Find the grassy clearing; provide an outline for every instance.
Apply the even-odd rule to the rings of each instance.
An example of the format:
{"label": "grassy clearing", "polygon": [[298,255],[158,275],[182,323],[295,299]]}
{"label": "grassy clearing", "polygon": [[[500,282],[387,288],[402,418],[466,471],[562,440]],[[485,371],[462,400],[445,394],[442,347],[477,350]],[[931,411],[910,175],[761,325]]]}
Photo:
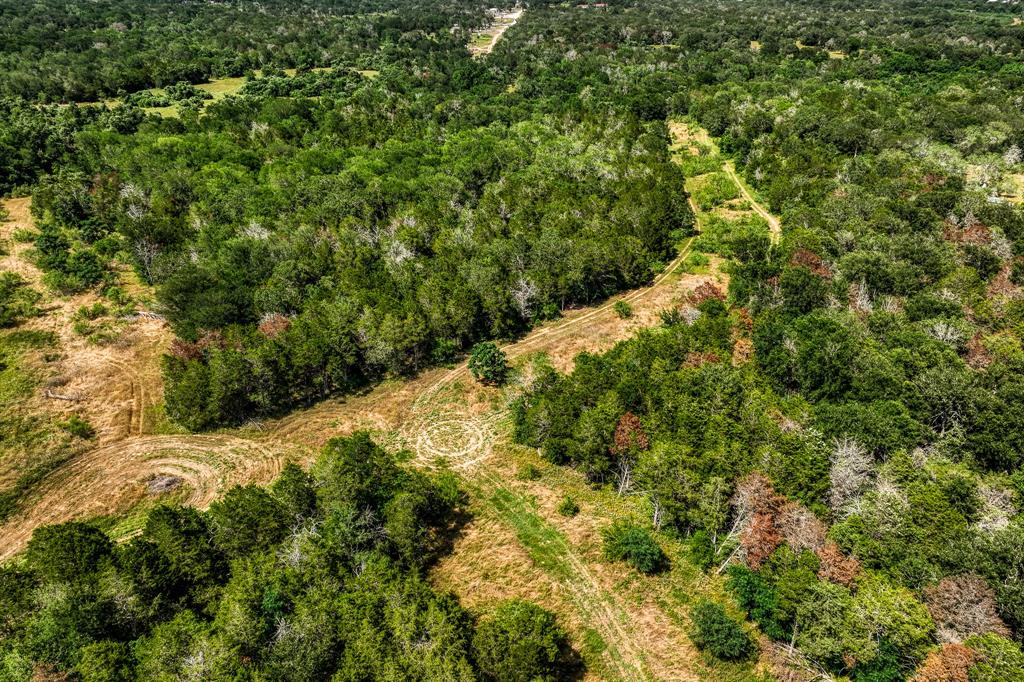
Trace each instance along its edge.
{"label": "grassy clearing", "polygon": [[725,172],[715,172],[687,179],[687,190],[699,208],[704,211],[710,211],[738,198],[740,194],[739,188]]}
{"label": "grassy clearing", "polygon": [[673,119],[668,122],[669,132],[673,142],[670,149],[676,152],[685,151],[691,156],[716,156],[720,154],[720,149],[708,131],[689,119]]}
{"label": "grassy clearing", "polygon": [[[702,597],[728,602],[720,580],[708,578],[688,560],[685,543],[660,534],[658,540],[670,558],[670,569],[654,576],[644,576],[621,564],[610,564],[601,557],[600,530],[616,519],[628,519],[648,525],[651,509],[642,496],[619,496],[609,489],[592,487],[576,470],[547,463],[535,451],[510,444],[504,437],[497,446],[492,465],[466,473],[463,483],[473,499],[479,515],[494,520],[510,530],[532,566],[556,586],[562,601],[549,599],[544,605],[557,611],[564,622],[572,624],[573,641],[592,674],[603,679],[646,679],[761,680],[753,663],[727,664],[703,657],[692,648],[687,639],[689,607]],[[523,576],[492,571],[485,579],[492,584],[491,591],[516,584]],[[573,518],[557,513],[559,502],[567,496],[576,500],[582,511]],[[531,466],[540,473],[534,480],[517,480],[511,473]],[[459,562],[486,563],[486,558],[461,556]]]}
{"label": "grassy clearing", "polygon": [[51,472],[83,449],[85,443],[59,427],[59,422],[53,415],[41,414],[27,406],[34,403],[35,394],[41,387],[41,373],[33,367],[44,362],[43,357],[57,344],[54,335],[36,331],[10,330],[0,334],[0,523],[22,508],[31,497],[32,489]]}
{"label": "grassy clearing", "polygon": [[217,101],[230,95],[235,94],[243,87],[246,81],[246,77],[227,77],[229,78],[215,79],[207,83],[196,85],[196,88],[212,95],[213,101]]}

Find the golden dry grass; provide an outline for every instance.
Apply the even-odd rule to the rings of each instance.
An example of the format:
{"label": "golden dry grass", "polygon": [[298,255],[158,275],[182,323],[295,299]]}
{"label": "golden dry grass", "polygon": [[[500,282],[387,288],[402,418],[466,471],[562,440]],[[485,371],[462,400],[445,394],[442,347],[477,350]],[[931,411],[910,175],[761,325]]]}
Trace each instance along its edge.
{"label": "golden dry grass", "polygon": [[[158,359],[173,337],[163,321],[152,319],[137,319],[121,323],[118,338],[110,345],[97,345],[73,331],[73,316],[80,307],[92,305],[99,300],[94,291],[66,297],[48,293],[42,283],[42,273],[25,258],[30,244],[14,244],[10,254],[0,261],[0,269],[17,272],[45,296],[40,306],[42,314],[24,323],[23,329],[52,332],[58,340],[56,360],[44,363],[35,358],[37,368],[44,376],[48,387],[32,400],[36,409],[66,418],[72,414],[82,416],[96,428],[98,441],[102,444],[118,441],[128,436],[144,433],[149,425],[146,416],[160,401],[163,390]],[[30,211],[30,198],[20,198],[4,202],[12,219],[2,227],[4,239],[17,229],[34,229]],[[125,289],[136,296],[149,296],[148,292],[131,272],[120,273]],[[71,400],[49,397],[62,396]]]}

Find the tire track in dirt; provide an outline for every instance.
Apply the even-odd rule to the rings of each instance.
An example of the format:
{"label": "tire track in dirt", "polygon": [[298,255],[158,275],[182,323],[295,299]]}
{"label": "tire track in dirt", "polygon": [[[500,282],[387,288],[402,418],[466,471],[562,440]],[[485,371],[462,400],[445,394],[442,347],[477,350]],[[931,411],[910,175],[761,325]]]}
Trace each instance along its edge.
{"label": "tire track in dirt", "polygon": [[187,488],[184,503],[203,508],[232,485],[253,480],[271,481],[281,470],[284,460],[276,450],[256,441],[219,434],[179,436],[141,436],[105,445],[82,454],[47,477],[32,493],[32,505],[6,522],[0,530],[0,561],[8,559],[24,547],[35,528],[41,525],[76,519],[86,519],[122,511],[145,498],[147,481],[158,475],[176,475]]}
{"label": "tire track in dirt", "polygon": [[732,160],[727,160],[723,165],[723,169],[736,185],[741,194],[751,205],[755,212],[767,221],[770,230],[771,240],[773,244],[778,244],[781,239],[781,222],[753,197],[737,174]]}
{"label": "tire track in dirt", "polygon": [[[565,576],[560,582],[564,592],[575,606],[582,621],[599,632],[606,645],[607,662],[614,668],[620,679],[643,681],[651,679],[647,669],[642,638],[628,623],[628,617],[619,598],[602,587],[586,564],[570,545],[562,534],[558,533],[557,547],[547,546],[548,558],[562,563]],[[482,466],[474,470],[471,480],[482,487],[484,493],[492,497],[499,491],[505,491],[514,496],[515,492],[509,490],[500,474],[488,467]],[[523,526],[529,523],[528,512],[507,508],[506,513],[513,517],[513,525]]]}

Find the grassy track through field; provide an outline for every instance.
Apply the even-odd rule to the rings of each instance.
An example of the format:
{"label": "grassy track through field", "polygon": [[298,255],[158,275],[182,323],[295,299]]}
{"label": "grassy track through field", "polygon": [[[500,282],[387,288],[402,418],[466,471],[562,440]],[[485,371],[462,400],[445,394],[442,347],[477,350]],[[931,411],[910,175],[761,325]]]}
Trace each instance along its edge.
{"label": "grassy track through field", "polygon": [[748,201],[755,212],[767,221],[771,236],[772,242],[777,244],[781,238],[781,224],[779,219],[772,214],[758,201],[754,197],[740,177],[736,173],[734,165],[731,160],[727,160],[723,165],[723,169],[730,178],[736,185],[741,195]]}

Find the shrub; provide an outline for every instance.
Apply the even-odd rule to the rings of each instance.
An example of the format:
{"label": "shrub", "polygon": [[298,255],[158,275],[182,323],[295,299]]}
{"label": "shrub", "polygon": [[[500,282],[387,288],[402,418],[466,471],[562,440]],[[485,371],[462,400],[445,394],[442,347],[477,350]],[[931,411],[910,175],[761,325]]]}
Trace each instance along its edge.
{"label": "shrub", "polygon": [[71,415],[67,421],[61,423],[61,427],[70,434],[79,438],[86,439],[90,439],[95,436],[95,429],[85,420],[76,415]]}
{"label": "shrub", "polygon": [[652,535],[647,529],[626,521],[618,521],[602,532],[604,542],[603,551],[606,558],[613,561],[625,561],[641,572],[647,574],[654,573],[665,566],[666,558],[664,553]]}
{"label": "shrub", "polygon": [[697,530],[691,537],[689,543],[689,554],[691,561],[701,569],[705,571],[709,570],[715,563],[716,553],[713,540],[710,534],[703,530]]}
{"label": "shrub", "polygon": [[11,237],[15,242],[22,243],[29,243],[34,242],[38,234],[36,231],[26,228],[18,228],[12,232]]}
{"label": "shrub", "polygon": [[701,268],[708,266],[710,264],[710,260],[707,255],[697,252],[693,252],[684,260],[684,268],[686,272],[694,272]]}
{"label": "shrub", "polygon": [[570,496],[565,496],[557,508],[558,513],[569,518],[576,516],[580,510],[578,503]]}
{"label": "shrub", "polygon": [[108,310],[106,306],[98,301],[90,306],[81,306],[76,312],[73,319],[80,320],[95,320],[107,314]]}
{"label": "shrub", "polygon": [[534,464],[526,464],[517,471],[517,477],[519,480],[530,481],[538,480],[541,476],[541,471]]}
{"label": "shrub", "polygon": [[708,174],[702,178],[700,184],[692,191],[692,198],[701,210],[710,210],[716,206],[739,197],[739,190],[729,176],[724,173],[717,172]]}
{"label": "shrub", "polygon": [[692,608],[691,617],[694,626],[690,638],[699,649],[707,651],[716,657],[725,660],[739,660],[749,657],[753,650],[752,641],[740,623],[729,616],[721,605],[707,601],[701,601]]}
{"label": "shrub", "polygon": [[468,365],[471,372],[476,379],[484,384],[499,385],[505,381],[509,370],[505,353],[492,342],[483,342],[475,345],[471,351]]}
{"label": "shrub", "polygon": [[559,673],[566,666],[567,636],[557,623],[554,614],[530,602],[514,599],[501,603],[493,614],[481,621],[473,639],[473,645],[479,667],[485,679],[506,682],[528,682],[554,680],[562,677]]}
{"label": "shrub", "polygon": [[33,316],[36,312],[36,304],[40,297],[38,293],[27,286],[26,282],[18,274],[11,272],[2,272],[0,276],[0,327],[12,326],[25,318]]}
{"label": "shrub", "polygon": [[443,338],[435,341],[434,347],[431,352],[431,361],[436,364],[445,365],[453,362],[458,357],[459,349],[455,341]]}
{"label": "shrub", "polygon": [[626,319],[633,316],[633,308],[629,303],[623,300],[614,302],[613,309],[616,315],[621,319]]}

